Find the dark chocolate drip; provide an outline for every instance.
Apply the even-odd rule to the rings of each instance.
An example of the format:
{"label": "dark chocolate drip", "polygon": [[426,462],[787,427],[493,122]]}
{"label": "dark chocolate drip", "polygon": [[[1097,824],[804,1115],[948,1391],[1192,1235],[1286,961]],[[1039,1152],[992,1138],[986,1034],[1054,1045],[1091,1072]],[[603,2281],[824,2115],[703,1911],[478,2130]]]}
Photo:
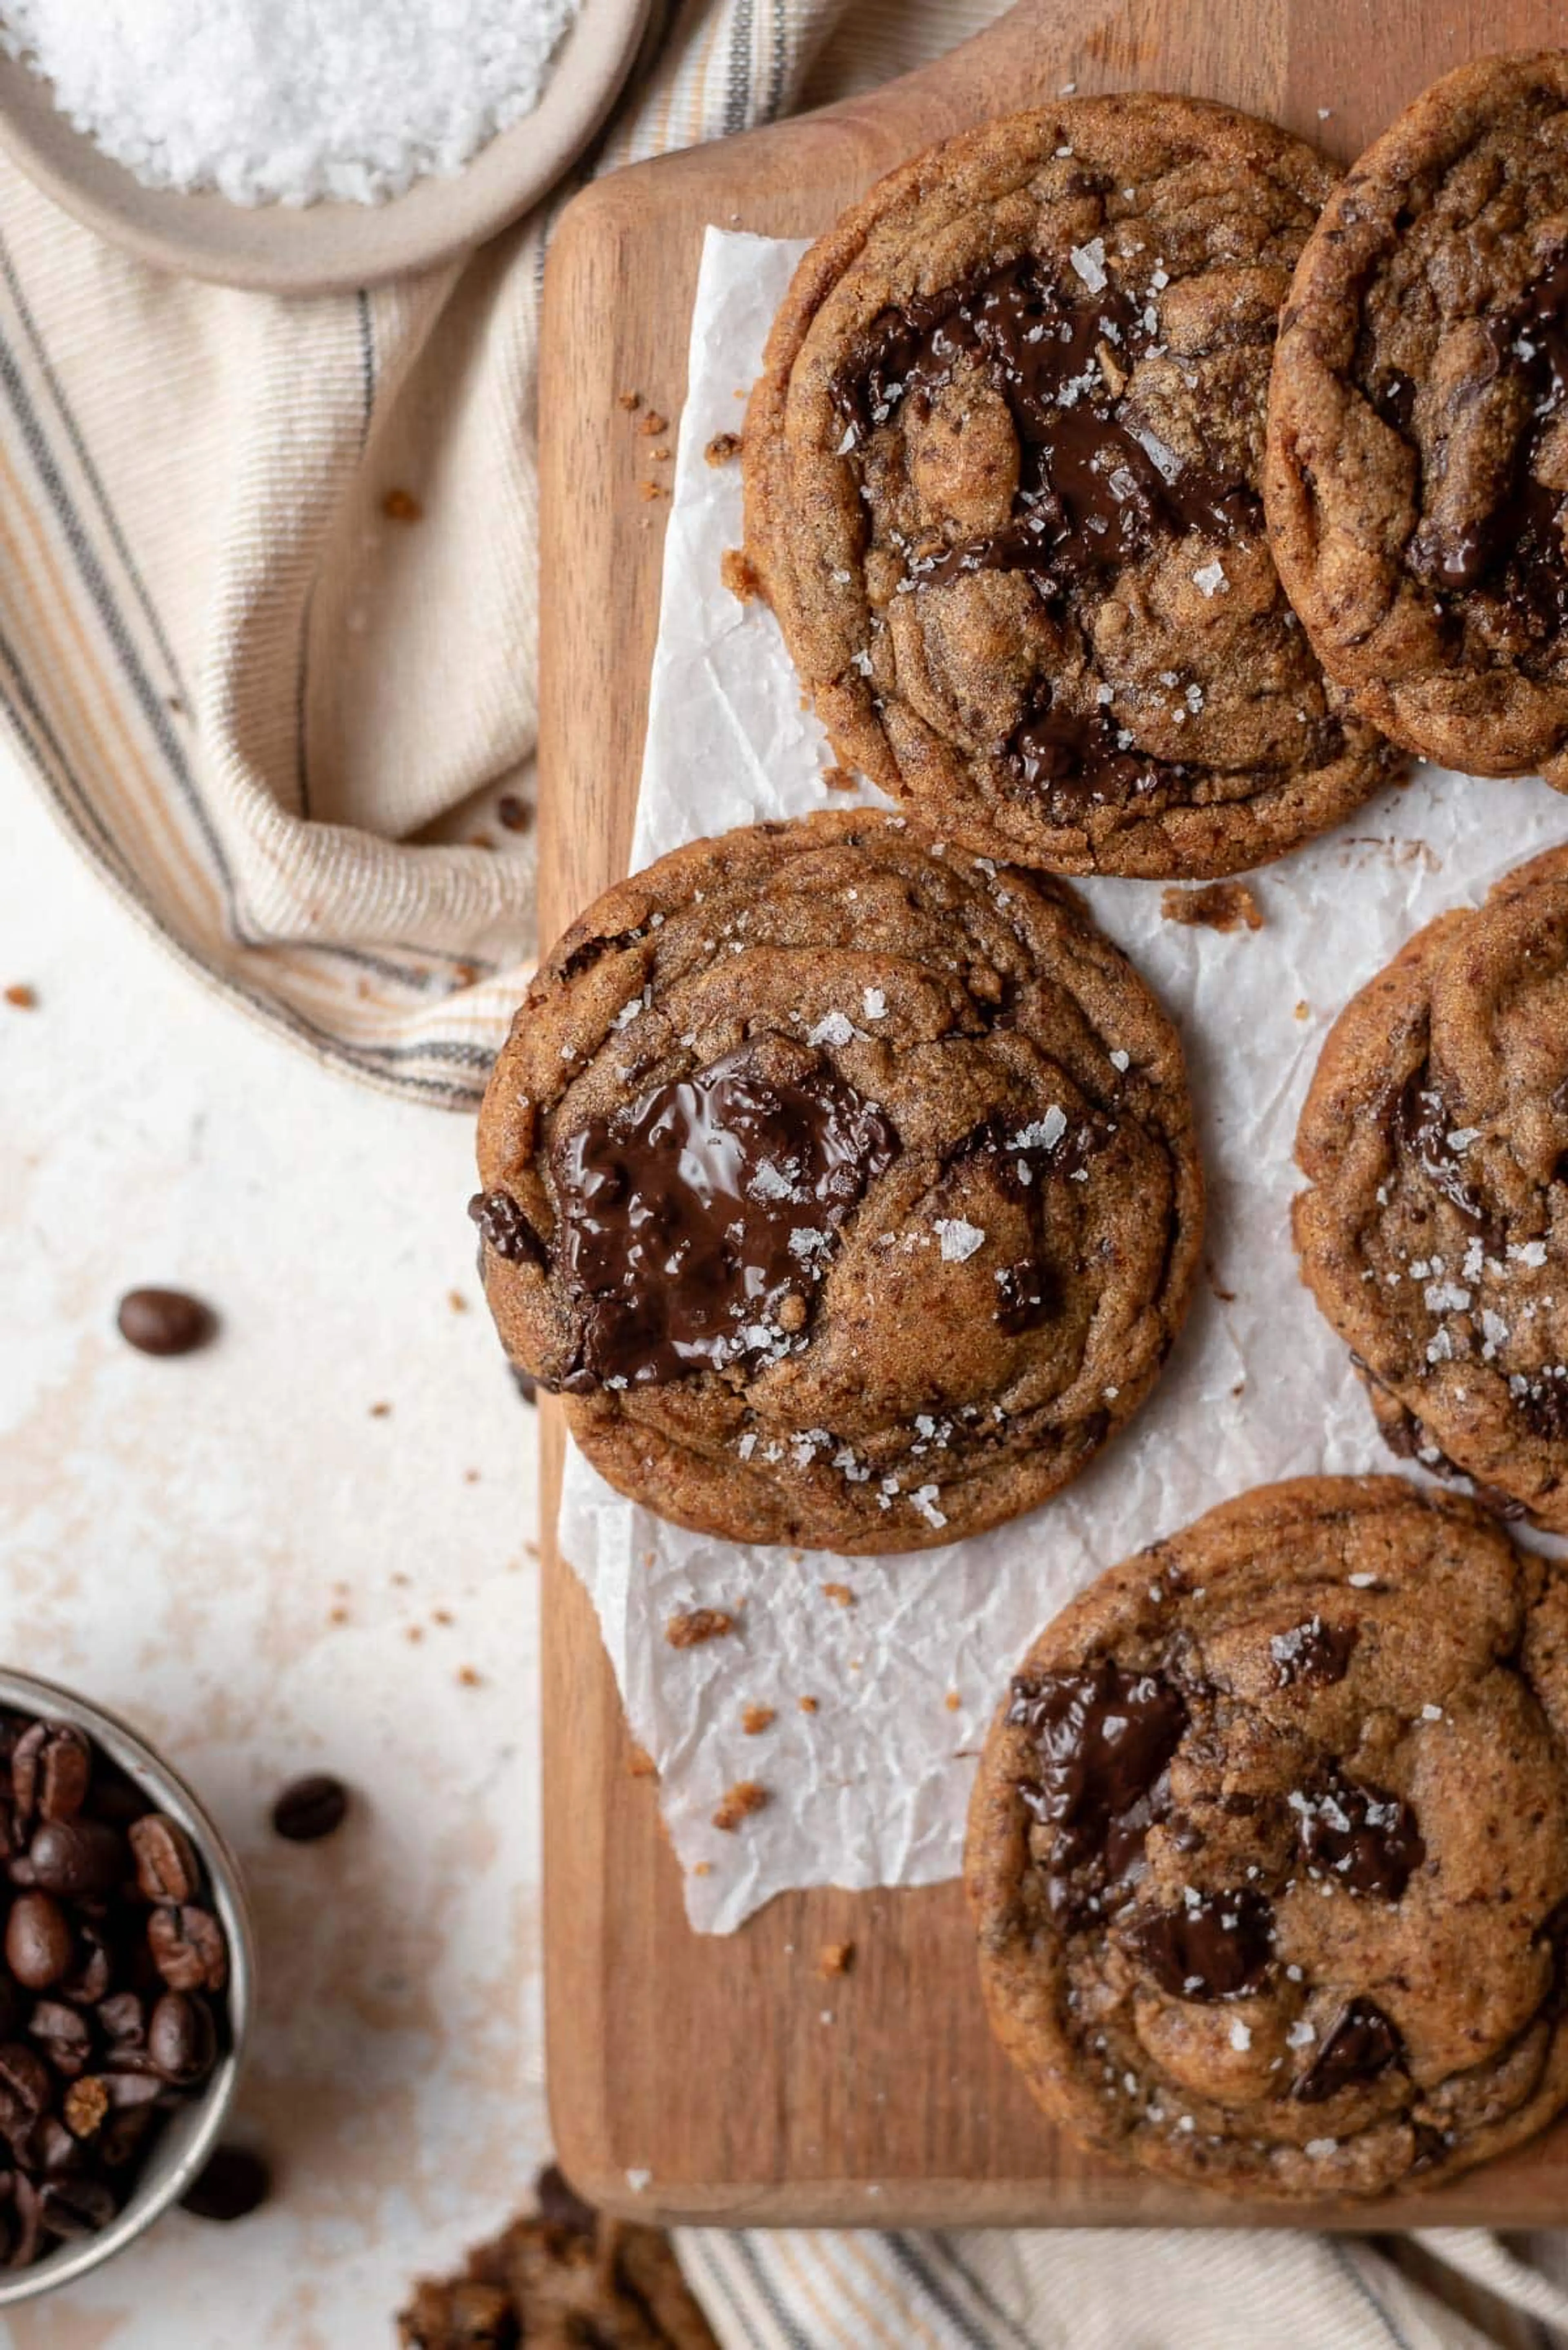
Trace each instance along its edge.
{"label": "dark chocolate drip", "polygon": [[1277,1686],[1306,1685],[1327,1686],[1343,1680],[1358,1638],[1358,1626],[1325,1624],[1320,1616],[1315,1616],[1285,1632],[1272,1637],[1270,1643]]}
{"label": "dark chocolate drip", "polygon": [[1106,708],[1085,714],[1054,703],[1049,685],[997,752],[1024,785],[1040,795],[1057,822],[1077,823],[1093,806],[1127,806],[1138,797],[1152,795],[1167,781],[1181,781],[1189,772],[1183,764],[1158,761],[1123,744],[1120,731]]}
{"label": "dark chocolate drip", "polygon": [[1307,2071],[1296,2081],[1292,2094],[1297,2101],[1309,2104],[1324,2103],[1345,2088],[1372,2081],[1403,2058],[1403,2040],[1392,2020],[1370,2000],[1358,1997],[1348,2002],[1323,2040]]}
{"label": "dark chocolate drip", "polygon": [[1553,635],[1568,624],[1568,567],[1558,526],[1562,495],[1537,478],[1535,468],[1568,392],[1568,256],[1563,257],[1509,310],[1483,322],[1496,372],[1508,369],[1523,378],[1531,419],[1515,449],[1509,489],[1490,512],[1458,532],[1422,525],[1411,546],[1415,564],[1440,587],[1462,592],[1484,584],[1494,586],[1514,613],[1538,636]]}
{"label": "dark chocolate drip", "polygon": [[1077,1671],[1015,1680],[1007,1721],[1029,1732],[1038,1746],[1038,1776],[1020,1786],[1020,1796],[1035,1819],[1056,1831],[1049,1865],[1057,1905],[1068,1897],[1062,1880],[1075,1870],[1087,1869],[1099,1887],[1121,1883],[1141,1857],[1147,1828],[1168,1807],[1168,1767],[1187,1726],[1187,1708],[1179,1691],[1158,1673],[1127,1673],[1106,1659]]}
{"label": "dark chocolate drip", "polygon": [[[477,1226],[484,1244],[498,1256],[509,1262],[531,1262],[541,1264],[545,1261],[543,1243],[516,1201],[506,1191],[499,1189],[475,1195],[469,1201],[468,1212]],[[483,1278],[484,1258],[481,1251],[480,1271]]]}
{"label": "dark chocolate drip", "polygon": [[997,1300],[993,1320],[1007,1336],[1018,1336],[1040,1327],[1051,1317],[1053,1287],[1044,1268],[1034,1259],[1024,1259],[1001,1269],[996,1274]]}
{"label": "dark chocolate drip", "polygon": [[597,1379],[653,1385],[726,1365],[779,1358],[805,1322],[805,1302],[824,1272],[828,1240],[897,1151],[897,1139],[887,1118],[825,1065],[806,1060],[793,1078],[764,1073],[753,1043],[692,1076],[659,1087],[609,1118],[595,1118],[566,1136],[554,1153],[559,1211],[555,1259],[582,1314],[584,1368]]}
{"label": "dark chocolate drip", "polygon": [[1337,1883],[1352,1893],[1397,1900],[1411,1875],[1426,1856],[1414,1810],[1400,1798],[1378,1789],[1335,1777],[1313,1795],[1291,1798],[1296,1812],[1299,1846],[1310,1877]]}
{"label": "dark chocolate drip", "polygon": [[1248,1887],[1189,1895],[1179,1908],[1146,1914],[1132,1929],[1128,1939],[1138,1959],[1160,1988],[1173,1996],[1202,2002],[1239,1998],[1258,1988],[1267,1973],[1273,1950],[1273,1915],[1268,1900]]}

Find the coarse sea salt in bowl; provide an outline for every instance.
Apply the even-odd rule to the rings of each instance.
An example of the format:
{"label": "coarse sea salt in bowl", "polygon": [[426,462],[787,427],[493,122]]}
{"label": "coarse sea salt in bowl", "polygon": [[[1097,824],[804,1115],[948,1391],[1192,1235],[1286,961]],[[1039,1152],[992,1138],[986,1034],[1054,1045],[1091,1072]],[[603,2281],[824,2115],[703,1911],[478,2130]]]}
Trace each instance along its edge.
{"label": "coarse sea salt in bowl", "polygon": [[299,293],[346,290],[430,265],[473,246],[519,215],[567,170],[612,106],[658,11],[655,0],[379,0],[370,8],[360,0],[0,0],[0,145],[53,198],[99,233],[159,266],[235,286]]}

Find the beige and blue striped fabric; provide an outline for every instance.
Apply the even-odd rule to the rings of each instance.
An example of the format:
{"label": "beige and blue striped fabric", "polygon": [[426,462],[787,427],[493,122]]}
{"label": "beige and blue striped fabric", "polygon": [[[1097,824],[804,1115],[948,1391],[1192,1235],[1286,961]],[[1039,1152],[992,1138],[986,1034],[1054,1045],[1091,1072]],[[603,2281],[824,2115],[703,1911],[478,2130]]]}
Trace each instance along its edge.
{"label": "beige and blue striped fabric", "polygon": [[[463,267],[361,296],[290,304],[175,282],[109,252],[0,165],[0,712],[59,819],[114,893],[202,979],[332,1066],[431,1105],[471,1109],[535,952],[533,843],[494,821],[500,794],[533,800],[537,546],[534,419],[539,281],[551,223],[566,193]],[[680,2249],[725,2350],[1368,2350],[1568,2345],[1568,2274],[1560,2241],[1444,2234],[1380,2244],[1272,2232],[908,2234],[686,2231]],[[1003,0],[680,0],[590,168],[604,170],[873,85],[978,31]],[[392,490],[418,502],[417,528],[385,511]]]}

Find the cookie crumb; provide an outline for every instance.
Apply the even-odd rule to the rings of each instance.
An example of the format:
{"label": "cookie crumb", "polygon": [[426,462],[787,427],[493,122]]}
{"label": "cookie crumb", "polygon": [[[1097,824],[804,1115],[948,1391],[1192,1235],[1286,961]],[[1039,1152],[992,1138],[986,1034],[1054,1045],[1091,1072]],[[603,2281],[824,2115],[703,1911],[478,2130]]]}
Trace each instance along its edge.
{"label": "cookie crumb", "polygon": [[944,1700],[945,1708],[951,1713],[960,1711],[961,1701],[959,1692],[955,1690],[949,1690],[946,1694]]}
{"label": "cookie crumb", "polygon": [[1263,926],[1263,917],[1250,889],[1242,882],[1219,881],[1193,889],[1168,888],[1162,891],[1161,910],[1164,919],[1186,926],[1201,926],[1230,933],[1242,928],[1255,931]]}
{"label": "cookie crumb", "polygon": [[635,411],[640,405],[640,394],[635,390],[628,390],[620,391],[618,395],[618,404],[623,410],[628,412]]}
{"label": "cookie crumb", "polygon": [[693,1864],[690,1873],[695,1877],[705,1877],[712,1875],[712,1863],[704,1860]]}
{"label": "cookie crumb", "polygon": [[638,430],[645,437],[655,437],[664,432],[668,428],[668,419],[657,411],[649,410],[639,424]]}
{"label": "cookie crumb", "polygon": [[741,549],[725,549],[721,560],[720,574],[722,585],[742,604],[750,603],[761,594],[761,582],[753,566]]}
{"label": "cookie crumb", "polygon": [[476,1688],[483,1685],[483,1676],[476,1669],[469,1665],[464,1665],[458,1669],[456,1679],[459,1685],[467,1688]]}
{"label": "cookie crumb", "polygon": [[382,500],[382,513],[388,519],[403,524],[412,524],[423,519],[423,505],[410,493],[399,487],[388,490]]}
{"label": "cookie crumb", "polygon": [[464,1314],[469,1310],[468,1302],[460,1291],[453,1289],[448,1291],[448,1300],[450,1310],[455,1314]]}
{"label": "cookie crumb", "polygon": [[822,779],[826,790],[844,793],[854,791],[857,786],[857,778],[854,773],[838,764],[832,764],[823,771]]}
{"label": "cookie crumb", "polygon": [[651,480],[646,480],[639,484],[639,495],[646,502],[652,502],[669,494],[662,485]]}
{"label": "cookie crumb", "polygon": [[13,983],[4,989],[5,1001],[15,1008],[25,1010],[36,1009],[38,1000],[36,991],[31,985],[22,983]]}
{"label": "cookie crumb", "polygon": [[369,1407],[369,1417],[382,1419],[391,1416],[392,1407],[390,1401],[381,1400],[374,1403]]}
{"label": "cookie crumb", "polygon": [[840,1582],[826,1582],[820,1586],[823,1596],[835,1605],[843,1608],[848,1608],[856,1605],[856,1596],[849,1586]]}
{"label": "cookie crumb", "polygon": [[734,1617],[725,1609],[699,1608],[672,1614],[666,1623],[665,1637],[668,1644],[676,1649],[689,1649],[730,1634],[734,1630]]}
{"label": "cookie crumb", "polygon": [[712,1815],[712,1825],[722,1832],[734,1834],[745,1820],[763,1809],[770,1800],[768,1791],[758,1783],[751,1781],[739,1781],[730,1787]]}
{"label": "cookie crumb", "polygon": [[628,1776],[636,1779],[658,1778],[658,1767],[650,1754],[639,1745],[634,1745],[630,1751],[626,1767]]}
{"label": "cookie crumb", "polygon": [[803,1714],[813,1715],[820,1711],[819,1700],[814,1696],[807,1695],[800,1697],[797,1700],[798,1709]]}
{"label": "cookie crumb", "polygon": [[857,1948],[853,1941],[825,1944],[820,1950],[817,1965],[817,1972],[825,1978],[842,1977],[847,1975],[852,1970]]}
{"label": "cookie crumb", "polygon": [[726,431],[714,434],[706,444],[704,453],[707,463],[716,469],[728,464],[740,455],[742,444],[741,434]]}
{"label": "cookie crumb", "polygon": [[762,1704],[752,1704],[745,1707],[742,1718],[742,1727],[747,1736],[760,1735],[770,1727],[776,1718],[776,1709]]}

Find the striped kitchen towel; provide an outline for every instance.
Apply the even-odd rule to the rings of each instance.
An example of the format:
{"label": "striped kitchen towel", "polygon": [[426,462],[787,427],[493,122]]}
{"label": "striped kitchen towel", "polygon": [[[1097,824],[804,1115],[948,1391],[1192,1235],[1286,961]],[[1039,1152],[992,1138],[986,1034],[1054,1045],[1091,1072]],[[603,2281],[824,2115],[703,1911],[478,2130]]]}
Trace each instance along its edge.
{"label": "striped kitchen towel", "polygon": [[[109,249],[0,164],[0,709],[60,818],[117,894],[198,972],[325,1060],[411,1097],[472,1109],[533,959],[537,505],[534,413],[541,266],[550,227],[571,188],[466,264],[359,296],[291,303],[173,280]],[[682,0],[591,164],[598,171],[753,125],[797,105],[869,86],[951,45],[1000,13],[993,0]]]}

